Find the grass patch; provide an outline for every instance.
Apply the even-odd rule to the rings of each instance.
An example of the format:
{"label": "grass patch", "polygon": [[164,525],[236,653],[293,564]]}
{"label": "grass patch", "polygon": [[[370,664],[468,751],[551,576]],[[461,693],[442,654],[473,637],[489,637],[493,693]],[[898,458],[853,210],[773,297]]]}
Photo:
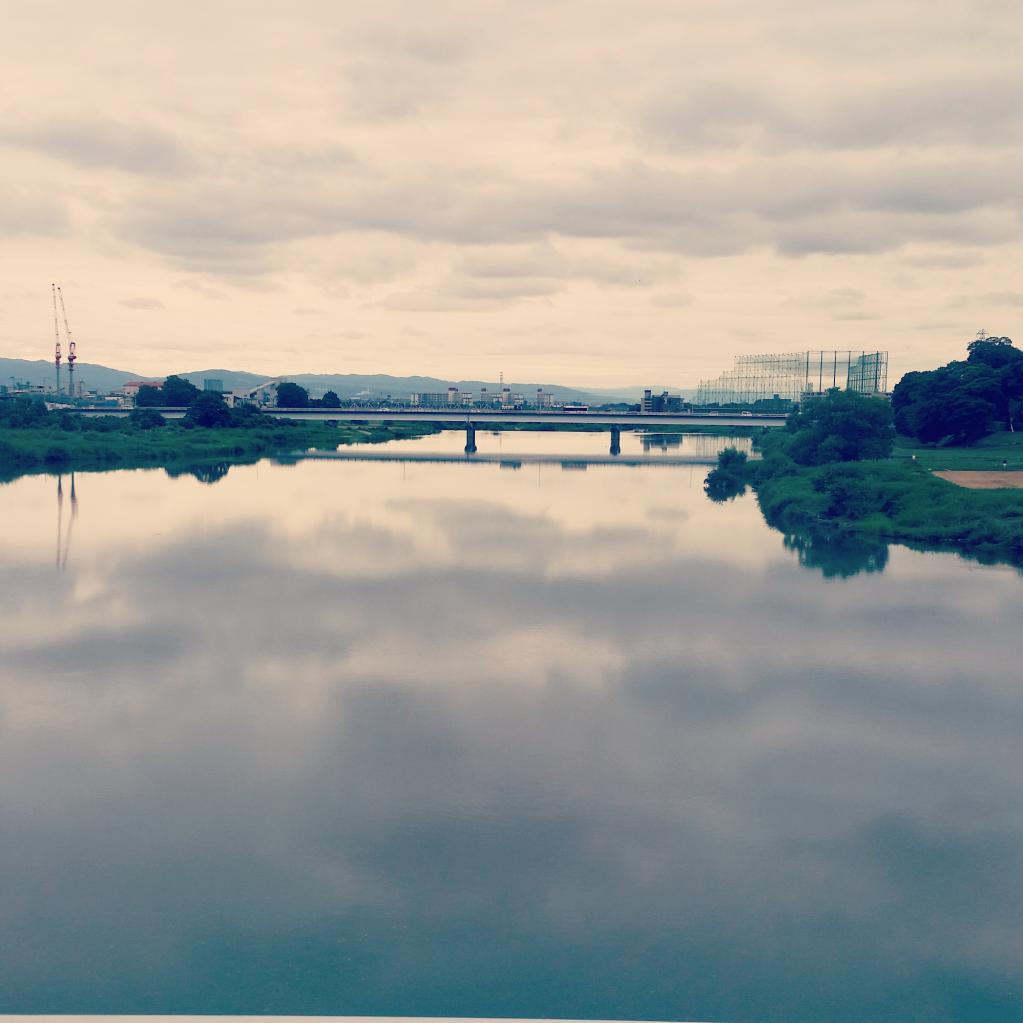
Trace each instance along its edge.
{"label": "grass patch", "polygon": [[969,446],[954,446],[944,447],[922,444],[911,439],[899,437],[892,455],[896,459],[914,461],[929,470],[993,470],[1005,468],[1018,471],[1023,470],[1023,433],[1000,432],[992,434]]}
{"label": "grass patch", "polygon": [[81,421],[79,429],[68,429],[50,416],[36,425],[0,428],[0,479],[8,480],[27,473],[61,470],[92,471],[120,468],[200,466],[204,464],[252,462],[262,457],[310,449],[333,450],[339,445],[374,442],[420,436],[435,432],[433,427],[419,423],[376,424],[364,426],[331,426],[324,423],[295,423],[270,419],[248,426],[217,428],[188,427],[174,421],[161,428],[142,429],[123,419]]}
{"label": "grass patch", "polygon": [[803,530],[820,535],[894,541],[920,546],[950,547],[987,559],[1004,559],[1018,565],[1023,564],[1023,492],[966,490],[932,475],[923,465],[902,459],[835,464],[812,468],[797,468],[756,478],[758,467],[753,462],[752,470],[758,501],[769,524],[786,532]]}
{"label": "grass patch", "polygon": [[[847,452],[841,445],[856,440],[862,432],[853,414],[864,399],[831,392],[789,419],[787,429],[760,436],[753,442],[763,458],[752,462],[733,449],[719,454],[718,467],[709,474],[704,488],[711,500],[727,501],[752,485],[767,524],[782,531],[806,558],[826,559],[828,547],[843,547],[850,557],[842,572],[855,563],[883,566],[885,544],[892,541],[918,547],[953,549],[969,557],[1023,565],[1023,491],[1016,489],[966,489],[933,475],[933,470],[993,470],[1023,468],[1023,434],[996,433],[969,447],[935,447],[900,438],[892,448],[893,436],[880,414],[876,431],[864,435],[867,441],[880,440]],[[881,405],[863,405],[873,414]]]}

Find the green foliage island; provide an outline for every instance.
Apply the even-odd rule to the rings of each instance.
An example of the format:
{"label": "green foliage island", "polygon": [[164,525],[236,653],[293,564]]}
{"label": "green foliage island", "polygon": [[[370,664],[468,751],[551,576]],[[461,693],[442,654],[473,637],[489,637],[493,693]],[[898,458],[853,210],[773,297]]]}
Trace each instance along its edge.
{"label": "green foliage island", "polygon": [[881,398],[836,390],[808,400],[788,418],[785,429],[766,432],[754,441],[761,458],[753,459],[734,449],[725,450],[705,483],[710,499],[725,501],[753,487],[766,522],[785,533],[791,543],[801,536],[808,547],[827,543],[880,544],[891,540],[917,546],[949,548],[983,559],[1004,560],[1023,566],[1023,491],[1010,489],[970,490],[935,476],[932,470],[1023,470],[1023,439],[1013,431],[1023,397],[1023,354],[1004,337],[971,343],[968,359],[928,373],[909,373],[895,388],[891,404]]}
{"label": "green foliage island", "polygon": [[[324,422],[298,422],[275,419],[249,407],[230,408],[219,393],[199,391],[186,382],[170,376],[163,387],[140,388],[141,401],[128,417],[103,416],[87,417],[65,410],[48,410],[42,400],[16,397],[0,401],[0,481],[28,473],[70,470],[88,471],[155,466],[184,471],[199,470],[225,462],[245,463],[262,457],[311,449],[332,450],[343,444],[375,442],[434,433],[431,425],[412,423],[337,426]],[[187,406],[183,419],[166,420],[155,408],[171,404]]]}

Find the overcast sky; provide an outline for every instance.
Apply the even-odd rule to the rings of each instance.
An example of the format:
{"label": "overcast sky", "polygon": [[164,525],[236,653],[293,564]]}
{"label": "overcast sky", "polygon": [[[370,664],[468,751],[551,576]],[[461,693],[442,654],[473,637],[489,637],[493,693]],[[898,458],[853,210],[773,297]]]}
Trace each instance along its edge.
{"label": "overcast sky", "polygon": [[0,255],[0,355],[49,359],[53,344],[49,282],[62,282],[81,358],[151,374],[216,366],[257,371],[388,372],[606,385],[651,383],[691,386],[727,367],[735,354],[825,347],[888,348],[894,374],[955,358],[978,329],[1016,337],[1023,306],[1020,154],[1023,149],[1023,6],[1016,0],[442,0],[351,2],[37,3],[8,5],[0,38]]}

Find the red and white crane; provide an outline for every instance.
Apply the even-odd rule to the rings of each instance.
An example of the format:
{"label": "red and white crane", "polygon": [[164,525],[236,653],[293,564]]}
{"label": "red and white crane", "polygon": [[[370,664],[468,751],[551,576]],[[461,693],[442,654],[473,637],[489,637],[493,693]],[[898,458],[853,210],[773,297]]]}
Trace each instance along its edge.
{"label": "red and white crane", "polygon": [[76,351],[76,344],[72,337],[68,323],[61,286],[57,285],[57,292],[60,302],[61,313],[64,321],[65,335],[68,346],[67,356],[68,370],[68,392],[70,396],[74,397],[74,364],[77,358]]}
{"label": "red and white crane", "polygon": [[56,386],[56,393],[60,394],[61,389],[60,372],[61,361],[62,357],[57,309],[57,292],[56,285],[51,282],[51,288],[53,303],[53,308],[55,339],[55,364]]}

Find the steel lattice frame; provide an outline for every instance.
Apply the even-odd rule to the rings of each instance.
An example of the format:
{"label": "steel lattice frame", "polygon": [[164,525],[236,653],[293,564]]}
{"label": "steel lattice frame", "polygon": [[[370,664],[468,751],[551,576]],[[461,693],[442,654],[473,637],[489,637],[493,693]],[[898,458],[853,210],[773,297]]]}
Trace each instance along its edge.
{"label": "steel lattice frame", "polygon": [[888,353],[848,350],[813,350],[804,352],[736,356],[734,367],[714,380],[700,382],[695,403],[702,405],[745,405],[776,397],[798,402],[804,395],[820,393],[832,387],[852,390],[865,394],[884,394],[887,390]]}

